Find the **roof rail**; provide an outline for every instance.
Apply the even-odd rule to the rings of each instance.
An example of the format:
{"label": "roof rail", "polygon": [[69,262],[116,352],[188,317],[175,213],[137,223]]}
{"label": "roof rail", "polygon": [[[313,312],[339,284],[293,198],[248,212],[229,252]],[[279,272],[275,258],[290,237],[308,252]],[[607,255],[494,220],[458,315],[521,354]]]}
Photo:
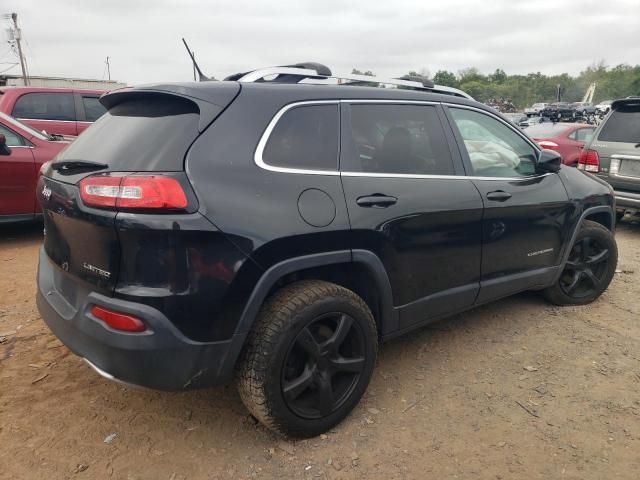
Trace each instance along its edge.
{"label": "roof rail", "polygon": [[372,84],[392,86],[457,96],[473,100],[473,98],[464,91],[450,87],[437,85],[425,78],[414,76],[406,76],[399,78],[382,78],[373,76],[353,74],[345,75],[333,75],[329,67],[316,63],[309,62],[285,66],[269,67],[248,72],[233,74],[224,79],[247,83],[282,83],[329,84],[369,86]]}

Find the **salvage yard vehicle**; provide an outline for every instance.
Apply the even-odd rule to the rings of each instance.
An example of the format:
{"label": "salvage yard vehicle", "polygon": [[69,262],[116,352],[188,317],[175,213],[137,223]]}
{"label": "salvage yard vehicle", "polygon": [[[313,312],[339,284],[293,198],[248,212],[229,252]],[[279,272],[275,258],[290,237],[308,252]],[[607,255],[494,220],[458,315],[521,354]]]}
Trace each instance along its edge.
{"label": "salvage yard vehicle", "polygon": [[617,218],[621,219],[626,212],[637,214],[640,210],[640,98],[627,98],[611,102],[611,112],[597,129],[592,137],[591,141],[587,144],[579,160],[578,169],[593,173],[610,184],[615,192]]}
{"label": "salvage yard vehicle", "polygon": [[524,132],[536,141],[541,148],[557,151],[561,155],[563,164],[574,167],[577,166],[580,156],[586,142],[591,138],[596,127],[588,124],[556,122],[543,122],[524,128]]}
{"label": "salvage yard vehicle", "polygon": [[553,121],[571,120],[574,116],[574,111],[570,104],[565,102],[554,102],[556,103],[551,103],[544,107],[540,112],[540,116],[547,118]]}
{"label": "salvage yard vehicle", "polygon": [[[325,66],[310,63],[238,73],[221,82],[163,84],[121,89],[100,98],[108,112],[42,171],[38,188],[47,230],[39,260],[37,304],[43,319],[59,339],[103,376],[128,383],[166,390],[204,387],[236,379],[241,398],[251,413],[268,428],[288,436],[309,437],[327,431],[348,415],[365,392],[375,365],[379,343],[450,315],[526,290],[539,290],[555,305],[582,305],[597,299],[611,282],[617,263],[612,190],[604,181],[563,165],[557,152],[542,149],[509,121],[460,90],[422,82],[354,75],[336,76]],[[365,81],[394,88],[352,86]]]}
{"label": "salvage yard vehicle", "polygon": [[549,104],[546,103],[535,103],[530,107],[528,107],[524,109],[524,114],[528,116],[538,116],[540,115],[542,110]]}
{"label": "salvage yard vehicle", "polygon": [[66,137],[75,137],[81,133],[103,114],[106,110],[99,101],[99,97],[106,91],[89,89],[37,87],[15,87],[0,87],[0,111],[12,116],[31,126],[35,129],[43,131],[49,134],[62,135]]}
{"label": "salvage yard vehicle", "polygon": [[41,216],[41,209],[36,197],[36,186],[38,179],[38,173],[42,165],[56,156],[68,143],[51,136],[46,136],[42,133],[0,112],[0,223],[11,223],[21,221],[33,221]]}

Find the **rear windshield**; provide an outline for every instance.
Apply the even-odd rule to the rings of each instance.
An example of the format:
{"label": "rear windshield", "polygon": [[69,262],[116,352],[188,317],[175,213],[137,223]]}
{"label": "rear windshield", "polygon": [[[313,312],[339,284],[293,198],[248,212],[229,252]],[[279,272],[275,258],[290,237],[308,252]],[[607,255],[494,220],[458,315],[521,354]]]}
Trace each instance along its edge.
{"label": "rear windshield", "polygon": [[147,95],[125,101],[113,107],[83,133],[57,158],[61,161],[82,160],[107,164],[110,171],[183,171],[185,152],[198,135],[199,109],[193,102],[178,97],[165,95]]}
{"label": "rear windshield", "polygon": [[599,135],[598,140],[603,141],[633,143],[640,143],[640,105],[630,105],[628,106],[623,106],[613,111],[605,123]]}
{"label": "rear windshield", "polygon": [[524,132],[528,134],[531,138],[545,138],[554,137],[558,135],[568,128],[567,127],[550,122],[545,122],[530,126],[524,129]]}

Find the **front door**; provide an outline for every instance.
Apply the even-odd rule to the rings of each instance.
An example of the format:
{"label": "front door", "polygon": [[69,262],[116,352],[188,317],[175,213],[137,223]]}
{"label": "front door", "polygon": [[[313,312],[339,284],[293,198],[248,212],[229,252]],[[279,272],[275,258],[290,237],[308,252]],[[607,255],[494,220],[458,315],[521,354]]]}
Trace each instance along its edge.
{"label": "front door", "polygon": [[550,283],[561,261],[562,247],[568,240],[571,214],[574,210],[558,174],[537,174],[535,167],[539,151],[525,136],[497,117],[479,110],[456,107],[447,108],[463,152],[466,167],[470,177],[480,192],[485,206],[483,221],[482,280],[478,303],[484,302],[530,288]]}
{"label": "front door", "polygon": [[0,124],[0,134],[4,134],[11,153],[10,155],[0,155],[0,216],[14,216],[34,213],[35,203],[35,197],[34,193],[36,173],[35,161],[31,147],[23,137],[4,126]]}
{"label": "front door", "polygon": [[352,248],[371,251],[381,259],[391,282],[394,306],[398,312],[398,324],[395,328],[401,330],[418,323],[471,306],[479,290],[482,200],[474,184],[464,177],[460,156],[451,148],[453,139],[442,125],[443,114],[439,105],[376,102],[343,102],[341,174],[353,236]]}

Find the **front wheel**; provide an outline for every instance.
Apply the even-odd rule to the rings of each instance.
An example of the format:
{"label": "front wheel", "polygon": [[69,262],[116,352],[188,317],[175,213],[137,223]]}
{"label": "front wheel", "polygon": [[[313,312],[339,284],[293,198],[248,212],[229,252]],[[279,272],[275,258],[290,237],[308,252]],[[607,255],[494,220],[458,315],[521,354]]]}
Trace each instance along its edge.
{"label": "front wheel", "polygon": [[270,429],[280,434],[298,437],[316,436],[328,430],[345,418],[356,405],[367,388],[375,363],[378,341],[375,321],[366,303],[353,292],[335,284],[312,280],[291,284],[276,292],[264,305],[249,338],[239,365],[237,384],[241,399],[253,416]]}
{"label": "front wheel", "polygon": [[568,258],[560,277],[554,285],[544,290],[544,295],[548,300],[557,305],[581,305],[589,303],[598,298],[608,287],[614,275],[617,264],[618,252],[614,236],[607,228],[595,222],[586,220],[582,226],[573,244]]}

